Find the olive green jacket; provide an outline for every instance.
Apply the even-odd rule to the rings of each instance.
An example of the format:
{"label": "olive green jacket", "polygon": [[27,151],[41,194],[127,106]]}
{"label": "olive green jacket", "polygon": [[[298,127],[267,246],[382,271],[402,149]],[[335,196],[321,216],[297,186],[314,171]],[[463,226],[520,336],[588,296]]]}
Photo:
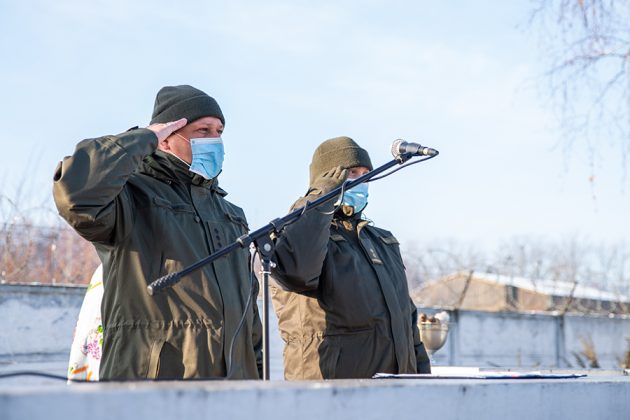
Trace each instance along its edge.
{"label": "olive green jacket", "polygon": [[[388,231],[371,226],[357,216],[350,218],[324,213],[333,209],[331,205],[325,205],[306,213],[296,222],[286,227],[277,240],[275,254],[276,266],[272,271],[273,277],[279,286],[270,287],[282,338],[285,343],[284,356],[285,378],[293,379],[371,378],[377,372],[398,373],[430,373],[430,366],[428,356],[420,339],[417,324],[417,310],[410,297],[404,267],[396,238]],[[304,205],[304,198],[295,205]]]}
{"label": "olive green jacket", "polygon": [[[214,179],[209,181],[188,171],[188,166],[173,156],[156,149],[157,137],[148,129],[135,129],[119,135],[85,140],[78,144],[73,155],[60,162],[54,176],[54,198],[60,214],[81,236],[93,243],[103,264],[104,290],[102,305],[102,319],[104,327],[103,350],[100,373],[102,379],[180,378],[226,377],[236,379],[256,379],[260,378],[262,334],[255,298],[257,291],[250,281],[248,249],[238,250],[186,276],[177,285],[153,296],[148,295],[147,285],[159,277],[182,269],[231,243],[248,230],[243,210],[224,199],[225,193]],[[250,293],[254,296],[234,345],[231,366],[228,358],[230,342],[234,336]]]}

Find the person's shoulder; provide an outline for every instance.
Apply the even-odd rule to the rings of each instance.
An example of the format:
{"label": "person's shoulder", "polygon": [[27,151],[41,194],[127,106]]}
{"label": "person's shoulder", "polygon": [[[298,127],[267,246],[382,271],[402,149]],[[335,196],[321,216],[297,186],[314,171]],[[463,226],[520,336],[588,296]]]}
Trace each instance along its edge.
{"label": "person's shoulder", "polygon": [[242,214],[244,218],[244,210],[239,206],[230,201],[223,197],[219,198],[229,210],[235,213]]}
{"label": "person's shoulder", "polygon": [[391,231],[371,225],[367,225],[366,228],[370,230],[374,234],[379,237],[383,239],[386,243],[399,243],[395,236]]}
{"label": "person's shoulder", "polygon": [[377,227],[373,224],[369,224],[365,226],[367,227],[366,228],[376,233],[383,235],[388,235],[393,236],[392,232],[382,228],[378,227]]}
{"label": "person's shoulder", "polygon": [[245,224],[247,224],[247,221],[244,210],[239,206],[226,199],[224,196],[218,195],[219,200],[227,214],[234,216],[239,219]]}

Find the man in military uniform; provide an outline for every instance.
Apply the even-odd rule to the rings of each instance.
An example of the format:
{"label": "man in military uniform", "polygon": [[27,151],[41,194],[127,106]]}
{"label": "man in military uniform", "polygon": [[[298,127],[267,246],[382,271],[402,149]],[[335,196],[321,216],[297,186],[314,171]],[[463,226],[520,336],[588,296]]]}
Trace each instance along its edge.
{"label": "man in military uniform", "polygon": [[[105,380],[156,378],[172,379],[226,377],[234,379],[258,379],[261,371],[261,325],[255,301],[246,309],[249,294],[257,295],[257,287],[250,281],[248,249],[237,251],[184,277],[177,285],[153,296],[148,295],[147,285],[159,277],[182,269],[232,242],[248,230],[243,210],[224,199],[226,192],[217,185],[224,155],[221,137],[225,120],[217,101],[190,85],[164,87],[158,92],[150,125],[146,128],[135,128],[121,134],[84,140],[77,145],[73,155],[60,162],[54,174],[54,198],[60,214],[81,236],[93,243],[103,264],[104,292],[102,307],[104,333],[100,377]],[[245,322],[237,335],[237,327],[243,315]]]}
{"label": "man in military uniform", "polygon": [[[277,240],[275,253],[276,267],[271,271],[279,287],[272,287],[272,295],[282,337],[285,343],[284,363],[286,379],[370,378],[377,372],[398,373],[430,373],[430,364],[417,327],[417,310],[410,297],[398,241],[390,232],[373,226],[362,215],[368,200],[367,184],[361,184],[345,193],[337,204],[330,202],[306,213],[284,229]],[[373,169],[368,153],[349,137],[337,137],[324,142],[315,150],[310,168],[310,187],[307,194],[293,206],[300,207],[340,186],[347,178],[355,179]]]}

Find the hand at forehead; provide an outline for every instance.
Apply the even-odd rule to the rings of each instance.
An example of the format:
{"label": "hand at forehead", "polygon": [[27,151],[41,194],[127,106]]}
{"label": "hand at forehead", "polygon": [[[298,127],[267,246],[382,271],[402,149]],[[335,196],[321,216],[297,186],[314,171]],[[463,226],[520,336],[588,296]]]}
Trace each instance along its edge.
{"label": "hand at forehead", "polygon": [[147,128],[155,133],[158,138],[158,142],[162,141],[169,137],[172,133],[184,127],[187,123],[186,117],[176,121],[164,123],[158,123],[149,125]]}

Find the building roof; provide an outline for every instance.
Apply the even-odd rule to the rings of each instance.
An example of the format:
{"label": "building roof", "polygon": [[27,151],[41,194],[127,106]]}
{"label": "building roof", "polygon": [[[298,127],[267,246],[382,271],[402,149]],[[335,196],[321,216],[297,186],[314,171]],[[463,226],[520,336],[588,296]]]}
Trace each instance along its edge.
{"label": "building roof", "polygon": [[[619,293],[615,293],[592,287],[565,281],[547,280],[536,280],[515,276],[510,276],[493,273],[477,272],[473,272],[473,279],[506,286],[510,286],[552,296],[568,297],[572,295],[575,298],[619,302],[630,302],[630,298]],[[461,277],[467,277],[470,273],[462,271],[451,274],[446,278]],[[438,282],[442,279],[438,279],[430,282],[431,283]],[[572,294],[573,287],[575,288]]]}

